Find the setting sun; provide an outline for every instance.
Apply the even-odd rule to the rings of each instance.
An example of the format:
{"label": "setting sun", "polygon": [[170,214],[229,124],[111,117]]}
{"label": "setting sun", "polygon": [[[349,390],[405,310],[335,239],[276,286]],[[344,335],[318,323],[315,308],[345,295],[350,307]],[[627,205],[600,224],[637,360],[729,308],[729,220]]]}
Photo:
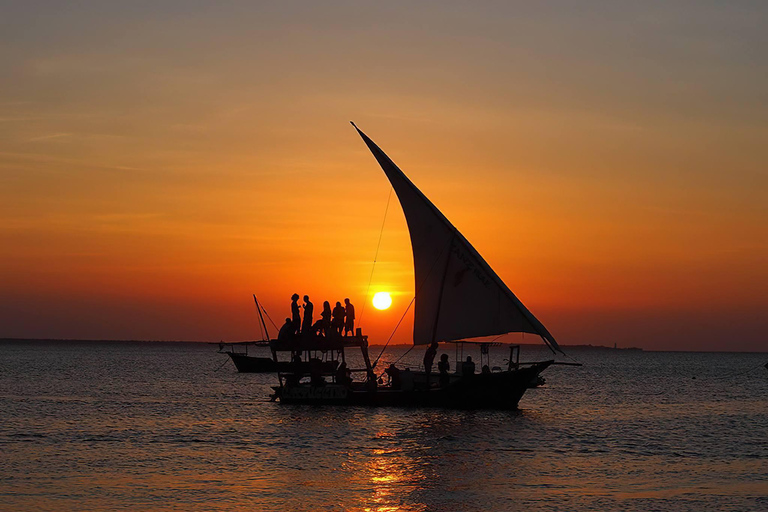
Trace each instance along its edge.
{"label": "setting sun", "polygon": [[391,306],[392,302],[391,295],[387,292],[377,292],[373,297],[372,301],[373,305],[376,309],[383,310],[387,309]]}

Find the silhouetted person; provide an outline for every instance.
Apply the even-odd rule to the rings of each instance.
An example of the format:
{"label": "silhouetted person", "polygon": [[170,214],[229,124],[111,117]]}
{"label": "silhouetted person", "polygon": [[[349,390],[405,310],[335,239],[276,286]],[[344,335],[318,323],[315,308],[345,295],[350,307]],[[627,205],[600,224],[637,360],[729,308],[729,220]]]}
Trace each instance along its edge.
{"label": "silhouetted person", "polygon": [[490,367],[486,364],[487,365],[483,365],[481,371],[482,374],[490,374],[491,372],[491,371]]}
{"label": "silhouetted person", "polygon": [[394,366],[393,362],[385,371],[389,378],[388,381],[393,389],[400,389],[401,385],[400,370]]}
{"label": "silhouetted person", "polygon": [[467,356],[466,361],[462,363],[462,376],[468,377],[474,375],[475,371],[475,364],[472,360],[471,356]]}
{"label": "silhouetted person", "polygon": [[298,385],[301,379],[303,373],[302,362],[301,357],[299,353],[294,353],[291,363],[291,372],[286,377],[286,382],[291,385]]}
{"label": "silhouetted person", "polygon": [[309,331],[312,336],[317,336],[323,333],[324,331],[323,323],[322,319],[317,321],[311,326],[311,330]]}
{"label": "silhouetted person", "polygon": [[344,329],[344,335],[346,336],[349,331],[354,335],[354,329],[355,311],[354,307],[351,303],[349,297],[344,300],[346,306],[345,311],[346,319]]}
{"label": "silhouetted person", "polygon": [[337,369],[336,374],[336,382],[343,385],[347,386],[351,385],[352,380],[351,377],[351,371],[347,367],[346,362],[342,362]]}
{"label": "silhouetted person", "polygon": [[299,295],[294,293],[291,298],[291,305],[292,321],[294,328],[294,334],[298,334],[300,332],[301,320],[300,312],[300,308],[298,303]]}
{"label": "silhouetted person", "polygon": [[314,358],[310,358],[309,363],[310,381],[313,386],[321,386],[325,385],[325,380],[322,375],[322,363],[320,359]]}
{"label": "silhouetted person", "polygon": [[404,391],[413,391],[415,387],[415,381],[413,372],[411,372],[410,368],[405,368],[400,375],[400,388]]}
{"label": "silhouetted person", "polygon": [[364,383],[364,389],[367,391],[376,391],[378,387],[378,383],[375,375],[372,369],[366,372],[366,379]]}
{"label": "silhouetted person", "polygon": [[285,319],[285,324],[280,328],[277,339],[280,341],[284,341],[289,340],[293,338],[295,332],[293,323],[290,317]]}
{"label": "silhouetted person", "polygon": [[334,308],[332,312],[332,323],[333,331],[341,335],[344,327],[344,318],[346,313],[345,309],[340,302],[336,302],[336,306]]}
{"label": "silhouetted person", "polygon": [[450,379],[449,374],[450,366],[447,354],[442,354],[439,362],[438,363],[438,368],[440,376],[440,387],[446,387],[450,383]]}
{"label": "silhouetted person", "polygon": [[424,357],[423,362],[427,378],[427,383],[429,386],[432,365],[437,352],[438,346],[437,340],[432,342],[426,351]]}
{"label": "silhouetted person", "polygon": [[329,301],[324,301],[323,306],[323,310],[321,314],[321,319],[323,332],[324,336],[329,337],[331,330],[331,323],[332,313]]}
{"label": "silhouetted person", "polygon": [[312,334],[313,307],[313,303],[309,301],[309,296],[305,295],[303,298],[304,302],[303,307],[304,311],[304,315],[301,330],[303,334]]}

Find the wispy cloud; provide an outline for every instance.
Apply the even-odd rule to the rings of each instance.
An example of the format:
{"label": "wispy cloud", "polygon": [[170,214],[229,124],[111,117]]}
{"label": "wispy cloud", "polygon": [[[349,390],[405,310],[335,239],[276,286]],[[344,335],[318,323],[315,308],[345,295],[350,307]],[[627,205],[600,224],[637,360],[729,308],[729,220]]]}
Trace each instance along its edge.
{"label": "wispy cloud", "polygon": [[4,117],[0,117],[0,122],[14,122],[33,121],[49,119],[52,118],[49,116],[8,116]]}
{"label": "wispy cloud", "polygon": [[137,171],[144,172],[148,169],[126,166],[102,164],[95,162],[49,156],[45,154],[9,152],[0,151],[0,157],[17,158],[32,161],[52,163],[71,164],[87,167],[125,171]]}
{"label": "wispy cloud", "polygon": [[72,137],[73,133],[56,133],[54,134],[50,134],[31,138],[24,141],[28,143],[30,142],[34,142],[47,140],[65,138]]}

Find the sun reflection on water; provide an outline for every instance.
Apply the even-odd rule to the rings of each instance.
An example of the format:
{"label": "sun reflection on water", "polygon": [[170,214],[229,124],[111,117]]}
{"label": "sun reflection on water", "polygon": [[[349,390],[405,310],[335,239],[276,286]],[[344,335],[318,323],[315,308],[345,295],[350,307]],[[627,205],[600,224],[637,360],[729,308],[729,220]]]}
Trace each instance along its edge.
{"label": "sun reflection on water", "polygon": [[365,505],[359,508],[349,509],[369,512],[390,512],[395,511],[420,512],[428,509],[427,505],[416,499],[415,493],[423,489],[426,478],[423,461],[408,455],[402,446],[397,446],[400,442],[394,434],[382,430],[375,435],[375,442],[384,446],[371,448],[360,460],[362,467],[350,473],[360,480],[358,484],[370,490],[370,495]]}

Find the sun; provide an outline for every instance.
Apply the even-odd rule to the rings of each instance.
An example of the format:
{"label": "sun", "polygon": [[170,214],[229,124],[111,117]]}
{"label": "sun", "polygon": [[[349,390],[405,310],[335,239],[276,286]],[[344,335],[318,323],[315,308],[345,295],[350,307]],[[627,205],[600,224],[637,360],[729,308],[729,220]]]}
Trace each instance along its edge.
{"label": "sun", "polygon": [[373,305],[376,309],[383,310],[387,309],[391,306],[392,302],[392,298],[388,292],[377,292],[373,297],[372,301]]}

